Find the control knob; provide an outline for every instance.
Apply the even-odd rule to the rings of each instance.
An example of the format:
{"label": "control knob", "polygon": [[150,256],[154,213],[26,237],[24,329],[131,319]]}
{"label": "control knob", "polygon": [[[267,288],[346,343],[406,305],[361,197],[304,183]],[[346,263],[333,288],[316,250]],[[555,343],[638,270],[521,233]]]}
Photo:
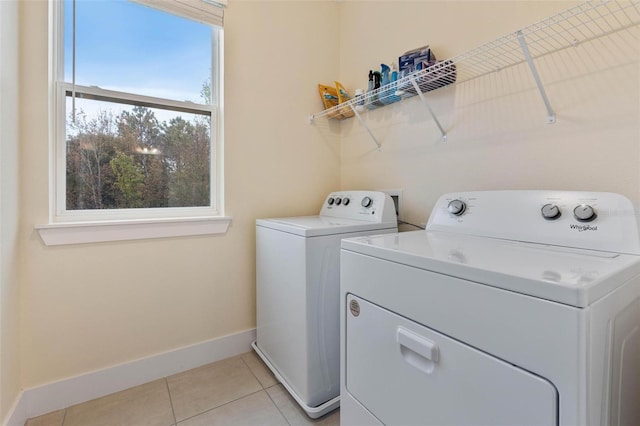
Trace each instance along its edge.
{"label": "control knob", "polygon": [[361,204],[362,206],[366,208],[368,208],[372,205],[373,201],[370,197],[366,196],[362,199]]}
{"label": "control knob", "polygon": [[350,199],[348,198],[344,198],[342,202],[344,206],[346,206],[350,203]]}
{"label": "control knob", "polygon": [[464,201],[457,199],[456,199],[449,202],[448,207],[448,211],[452,214],[458,216],[462,215],[465,211],[466,209],[466,205]]}
{"label": "control knob", "polygon": [[544,219],[550,220],[554,220],[559,218],[561,216],[561,212],[559,208],[556,204],[550,204],[552,203],[548,204],[545,204],[541,209],[541,213]]}
{"label": "control knob", "polygon": [[338,205],[340,205],[342,203],[342,199],[339,197],[338,196],[335,200],[335,204]]}
{"label": "control knob", "polygon": [[334,199],[333,197],[329,197],[327,201],[328,203],[328,205],[333,205],[335,200]]}
{"label": "control knob", "polygon": [[581,222],[590,222],[596,219],[597,215],[595,211],[592,206],[585,204],[580,205],[576,206],[573,212],[576,219]]}

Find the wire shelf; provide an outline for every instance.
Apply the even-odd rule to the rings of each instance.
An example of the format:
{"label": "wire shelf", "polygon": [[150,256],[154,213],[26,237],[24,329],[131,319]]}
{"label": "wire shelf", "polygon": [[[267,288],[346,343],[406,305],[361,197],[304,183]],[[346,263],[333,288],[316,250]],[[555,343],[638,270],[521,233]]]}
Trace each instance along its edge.
{"label": "wire shelf", "polygon": [[310,116],[310,121],[323,117],[340,117],[345,108],[354,109],[359,105],[363,105],[368,109],[374,109],[419,94],[417,88],[423,93],[453,84],[457,84],[524,63],[533,58],[537,58],[636,26],[640,23],[640,0],[619,1],[615,0],[591,0],[549,17],[531,25],[444,61],[442,61],[372,91],[366,92],[363,97],[353,98],[348,101]]}

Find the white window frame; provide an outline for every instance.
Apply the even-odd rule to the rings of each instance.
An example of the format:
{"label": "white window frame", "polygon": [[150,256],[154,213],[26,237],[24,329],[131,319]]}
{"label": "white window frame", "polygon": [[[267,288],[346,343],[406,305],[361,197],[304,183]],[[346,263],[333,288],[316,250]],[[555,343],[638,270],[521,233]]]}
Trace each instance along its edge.
{"label": "white window frame", "polygon": [[[35,226],[46,245],[54,245],[145,238],[224,233],[230,224],[230,218],[224,216],[222,191],[223,183],[222,145],[223,131],[222,109],[223,101],[223,28],[212,27],[211,105],[170,100],[72,84],[64,81],[64,0],[50,1],[50,24],[51,28],[50,61],[50,211],[48,224]],[[141,208],[134,209],[66,210],[66,94],[71,90],[78,98],[84,97],[93,99],[194,113],[203,112],[211,115],[211,141],[210,206],[197,207]]]}

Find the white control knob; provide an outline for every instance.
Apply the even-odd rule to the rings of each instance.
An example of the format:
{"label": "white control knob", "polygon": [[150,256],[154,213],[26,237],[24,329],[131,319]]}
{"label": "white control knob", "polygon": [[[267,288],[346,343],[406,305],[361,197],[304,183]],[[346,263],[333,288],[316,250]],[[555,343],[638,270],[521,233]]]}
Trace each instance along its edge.
{"label": "white control knob", "polygon": [[581,222],[588,222],[593,221],[598,216],[592,206],[586,204],[582,204],[575,207],[573,212],[576,219]]}
{"label": "white control knob", "polygon": [[466,205],[464,201],[457,199],[456,199],[449,202],[448,207],[448,211],[452,214],[458,216],[462,215],[465,211],[466,209]]}
{"label": "white control knob", "polygon": [[541,213],[543,217],[544,218],[548,220],[553,220],[557,219],[561,216],[561,212],[559,208],[556,204],[545,204],[541,209]]}
{"label": "white control knob", "polygon": [[368,208],[372,205],[373,201],[370,197],[366,196],[362,199],[361,204],[362,206],[366,208]]}

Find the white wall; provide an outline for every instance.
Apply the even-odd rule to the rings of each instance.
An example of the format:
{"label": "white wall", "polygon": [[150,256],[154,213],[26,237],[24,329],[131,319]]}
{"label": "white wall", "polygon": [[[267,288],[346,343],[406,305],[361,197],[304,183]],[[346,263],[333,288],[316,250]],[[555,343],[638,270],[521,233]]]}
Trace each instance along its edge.
{"label": "white wall", "polygon": [[[438,129],[417,97],[367,113],[367,121],[383,145],[379,153],[359,123],[353,118],[341,124],[341,187],[403,189],[404,220],[424,224],[437,198],[445,192],[491,189],[564,189],[620,192],[636,202],[640,201],[640,105],[637,28],[632,35],[624,32],[545,57],[536,62],[557,119],[556,124],[546,124],[546,110],[527,66],[520,66],[428,94],[432,106],[448,135],[447,143],[441,143]],[[347,88],[366,87],[367,71],[394,60],[405,51],[428,43],[440,59],[450,58],[572,6],[577,2],[537,1],[528,2],[440,1],[398,2],[344,2],[340,4],[341,30],[340,75]]]}
{"label": "white wall", "polygon": [[19,100],[18,92],[18,3],[14,1],[0,1],[0,8],[0,423],[3,423],[18,397],[20,389],[19,328],[19,289],[17,272],[18,268],[18,245],[17,238],[19,201],[18,194],[18,157],[19,135],[17,105]]}
{"label": "white wall", "polygon": [[33,226],[48,222],[47,44],[47,2],[22,2],[21,31],[21,70],[24,101],[21,107],[23,155],[22,159],[23,201],[21,239],[24,243],[24,271],[21,301],[22,386],[28,388],[255,327],[254,219],[276,215],[311,214],[318,211],[326,193],[339,188],[339,149],[336,142],[322,139],[307,122],[307,114],[320,106],[312,82],[329,80],[338,73],[337,62],[327,59],[338,49],[336,6],[334,2],[295,2],[231,1],[225,13],[226,82],[225,87],[225,213],[234,219],[226,235],[51,247],[44,246]]}

